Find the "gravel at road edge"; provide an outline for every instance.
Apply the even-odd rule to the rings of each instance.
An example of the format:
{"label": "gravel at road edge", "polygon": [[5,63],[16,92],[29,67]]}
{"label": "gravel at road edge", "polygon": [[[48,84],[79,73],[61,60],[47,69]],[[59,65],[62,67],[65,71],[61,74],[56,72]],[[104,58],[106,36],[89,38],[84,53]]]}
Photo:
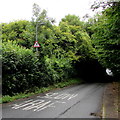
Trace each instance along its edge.
{"label": "gravel at road edge", "polygon": [[106,88],[103,96],[103,100],[102,111],[102,116],[101,114],[102,118],[117,118],[118,119],[119,118],[120,119],[119,113],[120,115],[120,110],[119,106],[120,104],[119,97],[120,93],[119,88],[120,83],[116,82],[112,82],[114,83],[109,83]]}

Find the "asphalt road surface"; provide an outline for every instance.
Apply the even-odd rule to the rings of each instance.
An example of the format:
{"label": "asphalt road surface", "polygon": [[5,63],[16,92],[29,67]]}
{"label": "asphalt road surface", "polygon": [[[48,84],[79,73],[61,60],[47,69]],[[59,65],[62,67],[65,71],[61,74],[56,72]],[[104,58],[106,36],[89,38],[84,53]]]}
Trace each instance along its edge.
{"label": "asphalt road surface", "polygon": [[100,109],[102,102],[102,98],[104,90],[106,86],[106,84],[100,83],[95,83],[93,84],[84,84],[71,86],[61,89],[54,90],[43,94],[39,94],[26,99],[18,100],[11,103],[3,104],[2,107],[2,118],[100,118],[91,114],[92,113],[97,113]]}

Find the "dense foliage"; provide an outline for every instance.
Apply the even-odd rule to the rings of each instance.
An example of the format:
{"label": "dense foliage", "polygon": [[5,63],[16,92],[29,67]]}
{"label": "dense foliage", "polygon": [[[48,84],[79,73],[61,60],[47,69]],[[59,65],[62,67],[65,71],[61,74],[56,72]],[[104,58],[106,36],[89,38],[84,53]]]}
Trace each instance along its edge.
{"label": "dense foliage", "polygon": [[114,2],[112,3],[108,3],[104,4],[104,8],[105,7],[108,5],[109,5],[102,13],[102,15],[98,15],[94,21],[95,21],[91,28],[93,32],[92,38],[93,42],[94,45],[96,50],[98,59],[103,66],[112,70],[114,75],[114,77],[118,77],[115,79],[119,79],[120,71],[120,21],[119,23],[120,15],[120,2]]}
{"label": "dense foliage", "polygon": [[23,92],[28,89],[41,84],[41,82],[38,82],[39,77],[40,73],[39,69],[38,69],[40,65],[37,58],[33,52],[32,51],[32,50],[21,47],[10,41],[6,42],[8,43],[4,42],[2,46],[3,52],[2,51],[3,57],[2,63],[3,67],[2,69],[3,71],[3,82],[2,80],[3,86],[3,95],[7,94],[11,95],[11,94],[19,92]]}
{"label": "dense foliage", "polygon": [[[76,75],[76,71],[74,67],[74,64],[79,61],[90,59],[94,57],[92,45],[90,41],[90,38],[86,32],[81,26],[81,24],[72,25],[71,23],[73,16],[74,18],[74,22],[76,19],[76,22],[81,23],[78,17],[73,15],[68,15],[61,21],[59,26],[55,26],[50,22],[46,24],[46,20],[44,20],[45,25],[44,23],[43,25],[37,23],[39,22],[37,21],[30,21],[32,22],[24,21],[17,21],[7,24],[2,24],[3,30],[2,38],[3,40],[3,94],[5,95],[7,94],[12,95],[16,93],[23,92],[31,90],[34,90],[34,88],[39,87],[37,88],[48,86],[56,83],[59,82],[65,81],[67,79]],[[35,24],[39,24],[37,29],[38,29],[37,33],[38,39],[39,44],[40,42],[40,48],[38,48],[38,57],[36,54],[36,50],[32,47],[34,43],[36,35],[35,32]],[[37,17],[41,17],[41,15]],[[24,27],[23,29],[23,25],[24,23]],[[71,19],[71,21],[68,20]]]}
{"label": "dense foliage", "polygon": [[17,41],[19,44],[20,45],[30,47],[30,45],[29,45],[31,41],[29,38],[30,36],[27,31],[28,31],[28,28],[27,28],[29,24],[29,22],[25,20],[19,20],[21,21],[12,22],[8,24],[4,23],[2,25],[2,40],[3,42],[7,42],[9,40],[13,41]]}
{"label": "dense foliage", "polygon": [[[110,68],[113,72],[115,77],[119,78],[118,77],[120,73],[120,63],[119,65],[120,57],[119,58],[120,52],[119,50],[120,46],[120,28],[119,30],[120,22],[119,24],[120,13],[118,12],[120,9],[120,2],[116,3],[113,3],[108,7],[100,14],[95,16],[94,18],[90,18],[86,23],[81,21],[79,17],[74,15],[68,15],[63,18],[60,22],[58,26],[53,25],[54,20],[48,17],[47,16],[47,10],[41,10],[37,4],[33,4],[33,16],[32,21],[21,20],[8,23],[2,23],[2,32],[3,48],[2,46],[3,55],[2,59],[3,63],[3,95],[12,95],[17,93],[30,91],[34,91],[34,89],[43,87],[55,84],[55,83],[64,81],[69,78],[78,76],[88,80],[88,81],[92,81],[94,75],[94,81],[98,81],[98,78],[101,82],[105,78],[100,77],[105,74],[105,68]],[[34,42],[37,40],[40,45],[37,53],[35,48],[33,48]]]}

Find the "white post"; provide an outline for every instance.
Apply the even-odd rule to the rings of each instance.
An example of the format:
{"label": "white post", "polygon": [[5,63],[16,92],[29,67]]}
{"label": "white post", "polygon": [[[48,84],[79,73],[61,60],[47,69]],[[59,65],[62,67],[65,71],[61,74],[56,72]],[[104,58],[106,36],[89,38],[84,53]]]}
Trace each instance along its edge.
{"label": "white post", "polygon": [[36,21],[36,42],[37,40],[38,35],[37,37],[37,31],[38,25]]}

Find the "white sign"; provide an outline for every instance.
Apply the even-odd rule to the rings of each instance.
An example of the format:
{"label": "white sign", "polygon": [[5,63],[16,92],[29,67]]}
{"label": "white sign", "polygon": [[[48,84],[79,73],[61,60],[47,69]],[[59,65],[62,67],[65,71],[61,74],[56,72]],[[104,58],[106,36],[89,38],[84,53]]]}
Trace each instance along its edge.
{"label": "white sign", "polygon": [[33,48],[34,47],[40,47],[39,43],[37,42],[39,41],[35,41]]}
{"label": "white sign", "polygon": [[106,72],[109,76],[113,76],[113,75],[112,71],[108,68],[107,67]]}

